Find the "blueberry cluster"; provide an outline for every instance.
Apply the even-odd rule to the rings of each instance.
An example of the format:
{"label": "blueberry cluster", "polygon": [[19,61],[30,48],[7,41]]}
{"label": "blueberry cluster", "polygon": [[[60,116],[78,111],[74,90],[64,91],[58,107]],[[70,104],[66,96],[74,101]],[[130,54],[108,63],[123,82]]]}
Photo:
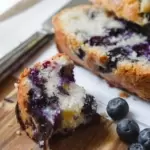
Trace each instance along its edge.
{"label": "blueberry cluster", "polygon": [[120,138],[120,139],[129,144],[131,144],[128,149],[129,150],[150,150],[150,128],[147,128],[143,130],[140,132],[140,129],[138,125],[135,120],[129,119],[122,119],[125,118],[129,111],[129,107],[127,102],[124,99],[120,98],[115,98],[108,102],[107,108],[107,112],[108,114],[113,120],[118,121],[117,123],[117,127],[116,129],[117,133]]}

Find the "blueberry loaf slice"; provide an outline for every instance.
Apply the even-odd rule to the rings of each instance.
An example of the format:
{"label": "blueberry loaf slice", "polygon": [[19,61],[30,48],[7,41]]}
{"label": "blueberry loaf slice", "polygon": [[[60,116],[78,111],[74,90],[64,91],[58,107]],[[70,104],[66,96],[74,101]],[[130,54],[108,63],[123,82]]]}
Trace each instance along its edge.
{"label": "blueberry loaf slice", "polygon": [[63,11],[56,15],[53,19],[53,26],[54,24],[56,42],[59,50],[69,55],[72,60],[104,78],[112,85],[116,87],[123,88],[131,92],[136,94],[140,97],[145,100],[150,100],[150,38],[142,32],[142,27],[131,23],[124,20],[118,19],[108,12],[105,12],[103,9],[96,5],[84,5],[80,6],[77,6],[73,8],[67,9]]}
{"label": "blueberry loaf slice", "polygon": [[120,18],[124,18],[126,20],[130,20],[128,21],[134,22],[141,25],[144,25],[150,22],[150,1],[148,0],[90,0],[95,4],[99,4],[104,8],[107,10],[112,11],[110,12],[116,13],[114,14]]}
{"label": "blueberry loaf slice", "polygon": [[96,112],[97,108],[97,104],[93,96],[87,94],[85,90],[81,87],[76,84],[74,79],[73,70],[74,66],[72,61],[69,58],[69,57],[63,54],[58,54],[58,55],[47,61],[43,63],[37,63],[34,67],[29,69],[25,69],[23,73],[20,76],[18,90],[18,102],[16,108],[16,112],[17,118],[21,126],[26,132],[30,138],[34,140],[42,146],[44,146],[46,141],[52,136],[56,134],[67,134],[75,130],[79,126],[88,124],[93,123],[97,123],[99,119],[99,115]]}

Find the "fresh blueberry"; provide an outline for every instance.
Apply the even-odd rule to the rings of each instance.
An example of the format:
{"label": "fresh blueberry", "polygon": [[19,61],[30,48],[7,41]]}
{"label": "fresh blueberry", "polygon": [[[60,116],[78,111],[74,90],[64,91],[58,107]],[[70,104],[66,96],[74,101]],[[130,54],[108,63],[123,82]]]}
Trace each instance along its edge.
{"label": "fresh blueberry", "polygon": [[69,95],[69,92],[62,86],[58,86],[58,89],[60,93],[67,95]]}
{"label": "fresh blueberry", "polygon": [[128,114],[129,110],[129,106],[127,102],[123,99],[118,97],[119,98],[115,98],[110,101],[109,102],[107,106],[107,112],[110,117],[114,120],[118,120],[122,119]]}
{"label": "fresh blueberry", "polygon": [[150,128],[145,128],[147,129],[142,130],[139,135],[138,142],[142,144],[144,146],[145,150],[150,150]]}
{"label": "fresh blueberry", "polygon": [[120,139],[128,143],[132,143],[137,141],[139,133],[139,129],[140,131],[138,124],[133,120],[125,119],[123,120],[118,123],[117,124],[117,130],[116,128],[119,138],[120,136]]}
{"label": "fresh blueberry", "polygon": [[145,150],[143,146],[139,143],[133,143],[133,144],[129,146],[128,150]]}

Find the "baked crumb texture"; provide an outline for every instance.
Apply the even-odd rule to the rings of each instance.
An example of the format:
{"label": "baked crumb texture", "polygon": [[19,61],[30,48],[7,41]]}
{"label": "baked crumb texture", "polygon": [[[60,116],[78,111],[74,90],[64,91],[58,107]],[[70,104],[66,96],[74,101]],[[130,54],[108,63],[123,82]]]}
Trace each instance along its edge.
{"label": "baked crumb texture", "polygon": [[123,91],[122,90],[119,94],[120,97],[123,98],[128,98],[130,96],[127,92]]}
{"label": "baked crumb texture", "polygon": [[83,5],[62,11],[53,18],[53,23],[56,35],[56,41],[58,48],[61,52],[65,52],[72,60],[104,78],[113,86],[123,88],[131,92],[136,94],[144,100],[150,100],[150,39],[148,34],[144,31],[143,27],[116,17],[102,9],[99,5]]}
{"label": "baked crumb texture", "polygon": [[97,105],[94,97],[86,93],[84,89],[76,84],[74,79],[73,70],[74,66],[72,61],[69,58],[69,57],[63,54],[58,54],[58,55],[49,60],[42,63],[36,64],[33,68],[25,69],[23,73],[20,76],[18,84],[18,103],[16,108],[16,112],[18,120],[23,129],[25,130],[29,137],[36,141],[42,147],[47,140],[53,135],[59,133],[63,134],[67,134],[73,131],[81,125],[89,124],[93,119],[98,116],[96,112],[97,108]]}
{"label": "baked crumb texture", "polygon": [[150,22],[150,1],[148,0],[89,0],[95,4],[99,4],[105,9],[109,11],[114,13],[117,17],[122,18],[129,21],[136,23],[140,25],[144,25]]}

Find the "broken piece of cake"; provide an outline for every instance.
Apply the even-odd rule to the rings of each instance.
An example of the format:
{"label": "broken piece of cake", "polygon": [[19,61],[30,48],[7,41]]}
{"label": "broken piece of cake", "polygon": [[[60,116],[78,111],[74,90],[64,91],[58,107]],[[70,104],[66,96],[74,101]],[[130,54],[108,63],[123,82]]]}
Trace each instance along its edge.
{"label": "broken piece of cake", "polygon": [[96,122],[100,119],[97,113],[97,104],[93,96],[87,94],[84,88],[77,85],[74,78],[73,71],[74,66],[73,62],[69,58],[69,57],[63,54],[58,54],[51,59],[42,63],[36,64],[33,68],[25,69],[23,73],[20,76],[18,84],[18,100],[16,108],[16,112],[17,118],[21,126],[26,132],[30,138],[37,142],[40,146],[44,146],[46,141],[54,135],[58,133],[63,135],[73,131],[81,125],[85,125]]}

